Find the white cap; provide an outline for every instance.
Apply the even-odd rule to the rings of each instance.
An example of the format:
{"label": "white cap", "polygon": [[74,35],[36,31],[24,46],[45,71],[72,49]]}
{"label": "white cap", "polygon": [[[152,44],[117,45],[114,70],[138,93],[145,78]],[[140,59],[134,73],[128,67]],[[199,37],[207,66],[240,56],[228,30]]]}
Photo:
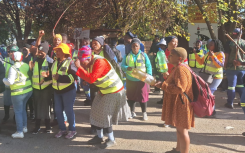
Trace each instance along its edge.
{"label": "white cap", "polygon": [[162,45],[160,44],[164,45],[167,45],[165,39],[163,37],[157,45]]}
{"label": "white cap", "polygon": [[14,59],[12,60],[17,61],[22,61],[22,53],[20,52],[15,52],[13,53]]}

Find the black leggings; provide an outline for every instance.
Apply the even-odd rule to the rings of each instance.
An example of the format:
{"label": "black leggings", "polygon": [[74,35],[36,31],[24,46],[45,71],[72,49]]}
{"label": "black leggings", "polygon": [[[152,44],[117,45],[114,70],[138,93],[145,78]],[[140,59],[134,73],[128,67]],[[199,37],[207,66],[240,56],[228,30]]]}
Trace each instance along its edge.
{"label": "black leggings", "polygon": [[[130,107],[131,111],[131,112],[135,112],[135,106],[136,102],[134,101],[129,100],[127,101]],[[147,102],[144,103],[140,102],[139,101],[142,111],[142,112],[146,112],[147,104]]]}
{"label": "black leggings", "polygon": [[103,129],[103,132],[104,134],[113,132],[112,127],[112,126],[107,128],[103,128],[99,127],[92,125],[91,124],[91,128],[93,128],[97,130],[102,130]]}
{"label": "black leggings", "polygon": [[27,107],[29,107],[30,113],[30,115],[34,115],[34,111],[33,100],[33,94],[28,100],[26,106],[26,110],[27,112]]}

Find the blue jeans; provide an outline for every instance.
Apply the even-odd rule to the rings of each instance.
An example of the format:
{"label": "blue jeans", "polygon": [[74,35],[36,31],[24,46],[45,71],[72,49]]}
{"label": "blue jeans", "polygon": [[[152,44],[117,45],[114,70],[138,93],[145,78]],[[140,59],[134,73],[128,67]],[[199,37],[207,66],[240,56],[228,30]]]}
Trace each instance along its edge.
{"label": "blue jeans", "polygon": [[87,85],[83,85],[83,81],[80,77],[80,80],[81,88],[83,88],[85,93],[86,99],[91,100],[90,91],[90,84],[88,83],[85,84]]}
{"label": "blue jeans", "polygon": [[17,128],[17,132],[23,132],[23,127],[27,127],[27,119],[26,104],[28,100],[31,96],[32,95],[32,91],[21,95],[11,96],[12,101],[15,115],[16,124]]}
{"label": "blue jeans", "polygon": [[208,85],[210,86],[209,87],[210,89],[212,94],[216,91],[219,85],[221,84],[222,80],[223,79],[214,79],[212,83]]}
{"label": "blue jeans", "polygon": [[67,92],[62,94],[58,94],[55,92],[54,92],[55,110],[59,127],[60,130],[65,131],[66,129],[66,125],[64,124],[64,120],[63,109],[65,112],[68,120],[69,126],[69,131],[75,131],[75,116],[74,112],[73,107],[75,100],[76,94],[76,90],[75,88]]}
{"label": "blue jeans", "polygon": [[228,82],[228,86],[227,95],[228,97],[227,102],[228,104],[233,105],[233,101],[235,97],[235,92],[236,90],[239,94],[241,98],[244,90],[243,78],[245,73],[245,71],[230,70],[226,70],[226,74]]}
{"label": "blue jeans", "polygon": [[3,99],[4,97],[4,105],[7,106],[11,106],[12,104],[11,96],[11,92],[10,88],[6,87],[5,86],[5,91],[3,92],[4,96]]}

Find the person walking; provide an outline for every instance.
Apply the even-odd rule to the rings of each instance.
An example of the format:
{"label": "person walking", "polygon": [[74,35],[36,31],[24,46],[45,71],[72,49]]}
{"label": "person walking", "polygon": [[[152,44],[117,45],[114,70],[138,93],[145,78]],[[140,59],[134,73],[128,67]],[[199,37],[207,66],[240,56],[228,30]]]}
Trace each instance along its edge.
{"label": "person walking", "polygon": [[[233,109],[233,101],[235,97],[235,92],[236,90],[239,94],[241,98],[243,93],[244,88],[244,84],[243,80],[245,72],[245,66],[240,65],[235,68],[235,66],[233,63],[233,61],[237,58],[238,58],[239,61],[244,62],[245,60],[245,54],[241,53],[242,52],[238,50],[237,54],[236,53],[237,48],[234,42],[230,42],[229,45],[229,46],[225,53],[226,55],[225,67],[226,71],[226,75],[228,82],[228,86],[227,95],[228,97],[227,102],[225,105],[225,107],[232,109]],[[242,31],[241,29],[237,28],[233,30],[233,37],[235,42],[238,42],[238,44],[244,51],[245,49],[245,40],[241,39]]]}
{"label": "person walking", "polygon": [[104,144],[104,148],[108,148],[116,145],[117,144],[115,140],[112,128],[112,125],[117,125],[119,121],[127,121],[130,114],[129,108],[126,101],[126,94],[124,89],[123,84],[110,62],[103,57],[96,55],[91,56],[91,52],[89,48],[85,49],[87,50],[83,50],[82,56],[77,59],[75,63],[78,70],[76,75],[80,77],[87,82],[94,85],[100,89],[94,100],[92,104],[90,116],[90,122],[93,127],[96,127],[96,133],[97,133],[95,137],[88,141],[88,144],[94,145],[95,144],[101,144],[103,141],[103,133],[106,133],[108,136],[108,140],[106,140]]}
{"label": "person walking", "polygon": [[171,125],[176,127],[177,132],[177,147],[170,151],[165,152],[168,153],[189,153],[190,138],[187,130],[194,126],[194,114],[193,109],[190,102],[184,94],[185,92],[191,100],[193,100],[192,81],[192,76],[190,71],[186,67],[182,65],[184,61],[187,57],[187,53],[185,49],[180,47],[171,50],[168,60],[173,65],[173,69],[164,83],[157,83],[156,86],[161,88],[165,93],[162,109],[162,119],[167,125]]}
{"label": "person walking", "polygon": [[47,73],[51,73],[51,68],[53,63],[52,59],[48,58],[47,54],[49,49],[49,45],[48,42],[44,42],[39,45],[38,50],[38,57],[35,63],[28,65],[30,66],[30,70],[33,71],[32,79],[33,95],[34,100],[35,116],[35,127],[32,132],[32,134],[36,134],[40,131],[41,121],[41,120],[45,120],[45,127],[46,125],[45,133],[51,133],[50,118],[50,108],[53,90],[52,85],[52,77],[51,75],[46,77]]}
{"label": "person walking", "polygon": [[[33,91],[30,78],[29,79],[30,74],[29,67],[27,64],[22,62],[22,53],[20,52],[14,52],[11,58],[14,62],[14,63],[9,70],[9,73],[8,78],[4,78],[3,81],[5,85],[10,86],[11,94],[11,98],[14,110],[17,129],[17,131],[13,134],[12,135],[13,138],[24,138],[24,133],[28,132],[27,125],[27,119],[26,104],[28,100],[31,96]],[[17,51],[17,46],[12,46],[15,47]]]}
{"label": "person walking", "polygon": [[151,63],[146,53],[141,52],[140,47],[140,40],[136,38],[134,38],[131,43],[132,49],[132,50],[129,54],[124,56],[121,67],[122,67],[122,69],[126,74],[126,79],[127,77],[126,83],[128,103],[131,109],[131,118],[137,117],[136,116],[135,109],[135,103],[138,102],[140,103],[143,115],[143,120],[148,120],[147,113],[146,111],[149,92],[148,94],[148,88],[149,88],[147,84],[137,79],[132,77],[131,74],[133,69],[136,68],[151,75],[152,75],[152,68]]}
{"label": "person walking", "polygon": [[[77,78],[76,73],[77,70],[74,64],[74,63],[70,57],[70,48],[67,44],[61,43],[56,47],[55,46],[54,50],[56,53],[57,60],[53,63],[51,70],[52,74],[52,80],[53,84],[52,85],[54,89],[54,93],[55,111],[60,131],[54,136],[57,138],[59,138],[66,134],[65,138],[70,139],[74,137],[77,134],[75,126],[75,116],[73,108],[74,102],[75,102],[76,92],[74,81]],[[64,120],[63,109],[65,112],[68,120],[69,126],[69,131],[67,134],[66,128],[66,124],[65,126]]]}

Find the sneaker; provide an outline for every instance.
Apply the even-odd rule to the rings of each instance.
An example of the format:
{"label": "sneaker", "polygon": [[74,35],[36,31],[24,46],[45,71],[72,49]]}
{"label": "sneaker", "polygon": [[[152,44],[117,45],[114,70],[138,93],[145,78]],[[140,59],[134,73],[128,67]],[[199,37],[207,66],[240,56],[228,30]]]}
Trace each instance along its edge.
{"label": "sneaker", "polygon": [[163,99],[162,99],[158,101],[157,104],[163,104]]}
{"label": "sneaker", "polygon": [[243,132],[242,135],[245,136],[245,132]]}
{"label": "sneaker", "polygon": [[137,116],[135,112],[131,112],[131,116],[129,118],[131,119],[136,117]]}
{"label": "sneaker", "polygon": [[114,140],[115,141],[109,140],[108,140],[103,144],[102,148],[103,146],[103,149],[109,148],[117,145],[116,141]]}
{"label": "sneaker", "polygon": [[66,134],[65,138],[70,139],[74,137],[77,133],[76,131],[69,131],[67,135]]}
{"label": "sneaker", "polygon": [[67,134],[67,132],[65,131],[59,131],[55,136],[55,138],[59,138],[62,137],[62,136]]}
{"label": "sneaker", "polygon": [[12,138],[24,138],[24,133],[22,132],[14,132],[16,133],[12,134]]}
{"label": "sneaker", "polygon": [[147,113],[145,112],[143,112],[143,119],[144,121],[148,120]]}
{"label": "sneaker", "polygon": [[23,133],[27,133],[28,131],[27,127],[24,127],[23,129]]}
{"label": "sneaker", "polygon": [[231,105],[227,103],[224,105],[224,106],[228,108],[233,109],[233,105]]}
{"label": "sneaker", "polygon": [[170,126],[164,123],[163,127],[168,128]]}
{"label": "sneaker", "polygon": [[52,129],[48,128],[50,129],[45,128],[44,131],[46,133],[51,133],[52,131]]}
{"label": "sneaker", "polygon": [[93,145],[97,144],[101,144],[103,142],[103,138],[99,138],[97,135],[95,136],[90,140],[86,143]]}
{"label": "sneaker", "polygon": [[38,134],[38,133],[40,130],[40,128],[35,128],[32,132],[32,134]]}

